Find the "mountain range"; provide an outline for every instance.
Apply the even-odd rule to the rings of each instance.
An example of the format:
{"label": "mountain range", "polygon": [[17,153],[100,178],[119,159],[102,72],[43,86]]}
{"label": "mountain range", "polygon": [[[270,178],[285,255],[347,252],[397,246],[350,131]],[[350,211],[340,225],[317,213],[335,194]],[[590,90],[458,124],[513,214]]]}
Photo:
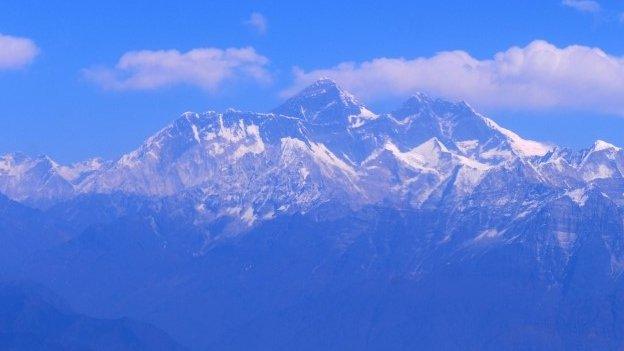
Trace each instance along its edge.
{"label": "mountain range", "polygon": [[64,166],[47,156],[5,155],[0,158],[0,257],[0,277],[36,281],[64,297],[77,311],[103,319],[127,316],[157,325],[190,349],[265,350],[620,350],[624,343],[624,150],[601,140],[581,151],[522,138],[462,102],[452,102],[417,93],[391,113],[376,113],[331,80],[322,78],[267,114],[237,111],[186,113],[116,161],[95,159]]}

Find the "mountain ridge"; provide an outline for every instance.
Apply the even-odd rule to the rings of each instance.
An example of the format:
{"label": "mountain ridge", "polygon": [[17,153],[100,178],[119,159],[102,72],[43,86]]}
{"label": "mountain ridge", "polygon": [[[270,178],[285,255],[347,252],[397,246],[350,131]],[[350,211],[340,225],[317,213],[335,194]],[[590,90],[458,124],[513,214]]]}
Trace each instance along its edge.
{"label": "mountain ridge", "polygon": [[[191,216],[199,223],[209,223],[227,219],[233,221],[233,231],[238,232],[282,214],[305,213],[322,203],[338,201],[354,209],[377,204],[411,208],[469,206],[472,197],[480,198],[484,182],[493,182],[499,191],[512,185],[489,180],[494,177],[535,184],[563,196],[595,187],[618,205],[624,203],[624,150],[600,140],[586,150],[574,151],[522,138],[475,111],[466,102],[453,102],[431,98],[421,93],[412,96],[396,111],[379,114],[371,111],[330,79],[321,79],[288,100],[270,113],[243,112],[230,109],[224,112],[186,113],[150,137],[138,148],[113,162],[92,159],[69,166],[59,165],[48,157],[30,158],[26,156],[5,155],[0,160],[0,191],[14,200],[44,208],[84,195],[120,193],[155,198],[173,198],[196,209]],[[483,205],[500,206],[502,199],[489,198]],[[525,205],[523,211],[529,211],[531,205]]]}
{"label": "mountain ridge", "polygon": [[[318,104],[306,104],[300,95],[285,103],[293,115],[236,111],[185,113],[113,163],[94,159],[68,168],[45,157],[7,156],[0,158],[0,193],[1,275],[31,279],[55,290],[83,314],[104,318],[127,316],[154,324],[193,349],[339,350],[492,349],[570,350],[619,350],[624,343],[624,216],[624,151],[603,141],[578,151],[523,139],[461,102],[457,103],[416,95],[392,113],[363,113],[356,100],[325,80],[311,90]],[[318,91],[329,91],[329,100]]]}
{"label": "mountain ridge", "polygon": [[[94,159],[76,163],[70,166],[61,166],[45,155],[34,159],[22,155],[23,162],[18,162],[9,154],[0,158],[0,189],[14,199],[22,200],[35,194],[21,194],[13,189],[19,187],[17,178],[24,178],[38,167],[57,183],[56,187],[73,188],[74,193],[95,192],[105,192],[105,186],[97,187],[98,175],[112,169],[132,168],[140,156],[147,165],[149,157],[165,162],[171,162],[196,144],[212,144],[212,149],[208,148],[202,151],[214,154],[221,152],[218,148],[229,143],[243,142],[230,152],[235,159],[248,153],[257,154],[264,152],[265,144],[275,144],[284,137],[295,138],[307,143],[311,141],[325,145],[335,157],[355,167],[390,141],[403,152],[407,152],[434,137],[458,155],[491,164],[511,159],[517,155],[526,159],[545,155],[556,147],[524,139],[516,134],[501,127],[492,120],[477,113],[465,102],[452,103],[441,99],[433,99],[421,93],[411,97],[397,110],[391,113],[379,114],[372,112],[329,79],[321,79],[287,101],[271,113],[258,113],[229,110],[224,113],[208,112],[202,114],[186,112],[179,118],[146,140],[141,147],[120,157],[117,161],[110,162]],[[316,117],[312,118],[300,114],[302,104],[317,114],[329,106],[338,108],[327,113],[331,120],[320,118],[325,123],[317,123]],[[182,185],[167,184],[177,191],[197,184],[182,181]],[[166,195],[170,190],[152,191],[151,195]],[[49,180],[43,180],[39,188],[50,187]],[[139,193],[146,191],[138,188],[134,192]],[[131,191],[119,185],[121,191]]]}

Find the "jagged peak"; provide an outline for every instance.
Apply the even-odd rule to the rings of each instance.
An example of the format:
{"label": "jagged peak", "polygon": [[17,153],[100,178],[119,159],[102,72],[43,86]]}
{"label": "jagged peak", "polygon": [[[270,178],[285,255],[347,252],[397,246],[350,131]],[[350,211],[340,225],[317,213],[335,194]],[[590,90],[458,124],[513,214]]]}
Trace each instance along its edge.
{"label": "jagged peak", "polygon": [[506,137],[515,152],[528,157],[535,156],[541,157],[549,153],[553,148],[552,146],[544,143],[532,140],[524,139],[514,132],[502,127],[492,120],[482,116],[482,117],[489,127]]}
{"label": "jagged peak", "polygon": [[612,158],[615,153],[619,153],[622,149],[612,144],[602,140],[596,140],[593,145],[589,148],[582,151],[582,158],[579,163],[580,166],[584,166],[588,161],[592,159],[597,155],[603,155],[606,153],[607,157]]}
{"label": "jagged peak", "polygon": [[408,114],[418,112],[424,108],[429,107],[434,103],[434,99],[425,93],[421,92],[417,92],[411,96],[401,104],[402,105],[391,114],[398,115],[402,116]]}
{"label": "jagged peak", "polygon": [[45,172],[56,172],[63,167],[63,166],[47,155],[43,154],[33,157],[23,153],[13,153],[0,156],[0,171],[11,171],[15,169],[19,169],[19,172],[33,170],[37,170]]}
{"label": "jagged peak", "polygon": [[318,79],[312,84],[309,86],[329,86],[339,88],[337,83],[332,79],[326,76],[325,76]]}
{"label": "jagged peak", "polygon": [[312,98],[316,96],[323,95],[338,98],[344,103],[349,104],[347,103],[359,104],[358,99],[352,94],[341,87],[334,81],[328,78],[321,78],[305,88],[289,100],[297,99]]}
{"label": "jagged peak", "polygon": [[14,162],[19,163],[27,162],[33,164],[47,164],[53,167],[57,167],[60,165],[56,161],[49,156],[45,154],[40,154],[34,157],[24,153],[20,152],[13,152],[15,153],[10,153],[0,156],[0,158]]}
{"label": "jagged peak", "polygon": [[305,88],[295,95],[287,100],[280,106],[272,111],[276,114],[299,117],[308,120],[317,120],[319,116],[322,112],[332,110],[333,116],[321,116],[321,119],[325,122],[333,117],[346,117],[353,114],[358,114],[364,106],[350,93],[338,86],[335,81],[328,78],[321,78]]}
{"label": "jagged peak", "polygon": [[416,92],[416,93],[410,96],[402,105],[404,107],[414,106],[417,105],[433,103],[436,100],[424,92]]}
{"label": "jagged peak", "polygon": [[84,160],[76,162],[71,165],[72,167],[81,166],[87,166],[95,168],[99,168],[111,162],[108,160],[106,160],[101,157],[95,157]]}
{"label": "jagged peak", "polygon": [[37,162],[38,161],[45,162],[55,166],[59,164],[47,154],[41,154],[36,157]]}
{"label": "jagged peak", "polygon": [[603,140],[596,140],[593,145],[591,149],[594,152],[609,150],[619,151],[622,149],[610,143]]}
{"label": "jagged peak", "polygon": [[19,152],[11,152],[0,156],[1,159],[9,160],[8,159],[19,161],[17,160],[25,160],[29,158],[30,157],[26,154],[18,151]]}
{"label": "jagged peak", "polygon": [[434,97],[423,92],[417,92],[404,101],[398,109],[394,110],[391,114],[396,117],[402,118],[428,111],[434,113],[441,111],[447,111],[466,112],[472,115],[477,115],[474,109],[465,101],[452,101],[438,97]]}
{"label": "jagged peak", "polygon": [[181,117],[186,118],[198,117],[198,113],[191,111],[186,111],[181,114]]}

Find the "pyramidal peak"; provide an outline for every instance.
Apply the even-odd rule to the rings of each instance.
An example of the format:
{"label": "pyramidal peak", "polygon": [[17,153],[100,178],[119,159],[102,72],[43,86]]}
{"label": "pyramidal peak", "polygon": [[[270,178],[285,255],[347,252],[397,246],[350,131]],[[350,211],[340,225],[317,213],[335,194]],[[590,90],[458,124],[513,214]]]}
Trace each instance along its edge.
{"label": "pyramidal peak", "polygon": [[422,154],[437,154],[443,152],[449,152],[448,148],[436,137],[433,137],[422,144],[413,149],[415,151]]}
{"label": "pyramidal peak", "polygon": [[341,99],[343,103],[352,103],[359,104],[358,100],[353,95],[342,88],[333,80],[329,78],[321,78],[313,83],[303,90],[297,95],[301,96],[310,97],[326,94],[333,95]]}
{"label": "pyramidal peak", "polygon": [[349,116],[358,116],[363,115],[367,117],[375,115],[358,100],[355,96],[338,86],[335,81],[327,78],[322,78],[313,83],[272,111],[276,114],[297,117],[316,124],[326,124],[343,123],[349,119]]}
{"label": "pyramidal peak", "polygon": [[451,101],[437,97],[433,97],[423,92],[417,92],[409,97],[397,110],[392,113],[395,115],[407,115],[419,112],[426,109],[437,110],[453,110],[458,111],[463,110],[471,112],[475,112],[469,104],[462,100],[458,101]]}
{"label": "pyramidal peak", "polygon": [[[590,166],[590,168],[596,165],[598,161],[598,167],[588,173],[586,177],[587,179],[604,178],[612,176],[614,172],[612,170],[608,170],[609,167],[599,167],[605,162],[611,162],[617,158],[621,158],[621,148],[602,140],[596,140],[592,146],[584,150],[581,150],[582,156],[579,163],[580,167],[585,167]],[[618,168],[618,173],[620,167],[615,167]]]}
{"label": "pyramidal peak", "polygon": [[622,149],[608,142],[601,140],[596,140],[593,145],[591,149],[592,151],[596,152],[600,151],[609,150],[619,151]]}
{"label": "pyramidal peak", "polygon": [[278,109],[283,106],[296,102],[301,103],[312,100],[323,99],[331,99],[346,105],[359,105],[360,103],[355,96],[342,88],[333,80],[328,78],[321,78],[303,89],[299,92],[290,98],[283,104]]}

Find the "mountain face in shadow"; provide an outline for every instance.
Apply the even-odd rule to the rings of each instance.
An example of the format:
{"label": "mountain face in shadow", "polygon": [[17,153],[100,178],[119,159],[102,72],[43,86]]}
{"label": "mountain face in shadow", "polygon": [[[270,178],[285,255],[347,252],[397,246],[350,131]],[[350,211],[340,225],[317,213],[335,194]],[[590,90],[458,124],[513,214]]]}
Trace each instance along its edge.
{"label": "mountain face in shadow", "polygon": [[0,288],[0,349],[5,350],[128,350],[185,350],[177,344],[165,333],[150,325],[126,319],[111,320],[90,318],[72,311],[56,296],[35,286],[13,283],[1,283]]}

